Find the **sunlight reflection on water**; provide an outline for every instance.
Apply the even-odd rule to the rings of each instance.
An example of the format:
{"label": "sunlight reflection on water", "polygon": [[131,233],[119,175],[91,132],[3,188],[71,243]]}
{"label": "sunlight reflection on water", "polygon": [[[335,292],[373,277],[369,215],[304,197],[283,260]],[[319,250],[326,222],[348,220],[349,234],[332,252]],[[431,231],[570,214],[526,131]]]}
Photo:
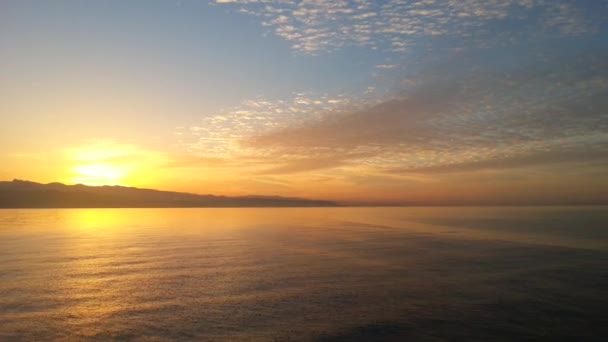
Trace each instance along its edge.
{"label": "sunlight reflection on water", "polygon": [[354,340],[411,338],[438,340],[455,337],[481,339],[499,335],[511,339],[554,336],[599,338],[606,333],[602,312],[608,298],[608,231],[608,212],[605,207],[546,208],[332,208],[250,209],[120,209],[0,210],[0,340],[81,339],[155,339]]}

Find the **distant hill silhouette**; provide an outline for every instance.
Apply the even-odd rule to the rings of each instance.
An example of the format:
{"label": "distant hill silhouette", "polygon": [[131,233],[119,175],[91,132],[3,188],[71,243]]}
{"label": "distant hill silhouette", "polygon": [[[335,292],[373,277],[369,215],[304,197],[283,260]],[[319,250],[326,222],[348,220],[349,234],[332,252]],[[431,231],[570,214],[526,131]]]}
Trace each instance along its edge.
{"label": "distant hill silhouette", "polygon": [[11,181],[0,181],[0,208],[77,208],[158,207],[307,207],[336,206],[335,202],[271,196],[252,196],[232,197],[209,195],[203,195],[119,186],[104,186],[66,185],[59,183],[42,184],[23,180],[15,180]]}

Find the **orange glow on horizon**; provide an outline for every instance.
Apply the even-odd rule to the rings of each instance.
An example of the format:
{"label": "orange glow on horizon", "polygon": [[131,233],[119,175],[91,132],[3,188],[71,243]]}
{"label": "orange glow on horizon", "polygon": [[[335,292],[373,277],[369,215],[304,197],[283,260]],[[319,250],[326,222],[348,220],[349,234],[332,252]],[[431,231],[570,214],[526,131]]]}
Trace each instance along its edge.
{"label": "orange glow on horizon", "polygon": [[128,169],[125,167],[109,164],[95,163],[90,164],[85,164],[77,165],[72,168],[72,173],[75,175],[70,179],[74,183],[89,185],[128,185],[123,183],[124,178],[128,175]]}
{"label": "orange glow on horizon", "polygon": [[65,150],[67,154],[68,176],[65,181],[75,184],[81,184],[95,186],[111,185],[134,186],[138,184],[133,184],[133,180],[141,177],[140,171],[154,169],[150,166],[159,158],[156,154],[144,151],[133,145],[118,144],[111,141],[93,141],[92,143],[78,147]]}

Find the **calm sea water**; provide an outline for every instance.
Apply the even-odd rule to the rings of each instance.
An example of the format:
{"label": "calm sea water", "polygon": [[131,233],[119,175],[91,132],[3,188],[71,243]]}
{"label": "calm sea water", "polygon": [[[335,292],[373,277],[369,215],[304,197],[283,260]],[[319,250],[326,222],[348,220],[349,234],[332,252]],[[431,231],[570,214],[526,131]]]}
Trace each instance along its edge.
{"label": "calm sea water", "polygon": [[510,208],[313,208],[279,209],[136,209],[0,210],[0,341],[77,340],[204,340],[319,341],[384,340],[608,340],[608,207]]}

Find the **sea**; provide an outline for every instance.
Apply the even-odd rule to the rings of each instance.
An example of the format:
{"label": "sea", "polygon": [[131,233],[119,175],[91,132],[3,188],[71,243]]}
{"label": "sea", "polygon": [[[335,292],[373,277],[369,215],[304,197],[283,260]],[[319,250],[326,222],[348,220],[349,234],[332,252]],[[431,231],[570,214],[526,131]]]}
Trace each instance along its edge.
{"label": "sea", "polygon": [[354,207],[314,208],[66,209],[38,209],[0,210],[0,341],[109,341],[586,341],[608,341],[608,206],[575,206],[571,207]]}

